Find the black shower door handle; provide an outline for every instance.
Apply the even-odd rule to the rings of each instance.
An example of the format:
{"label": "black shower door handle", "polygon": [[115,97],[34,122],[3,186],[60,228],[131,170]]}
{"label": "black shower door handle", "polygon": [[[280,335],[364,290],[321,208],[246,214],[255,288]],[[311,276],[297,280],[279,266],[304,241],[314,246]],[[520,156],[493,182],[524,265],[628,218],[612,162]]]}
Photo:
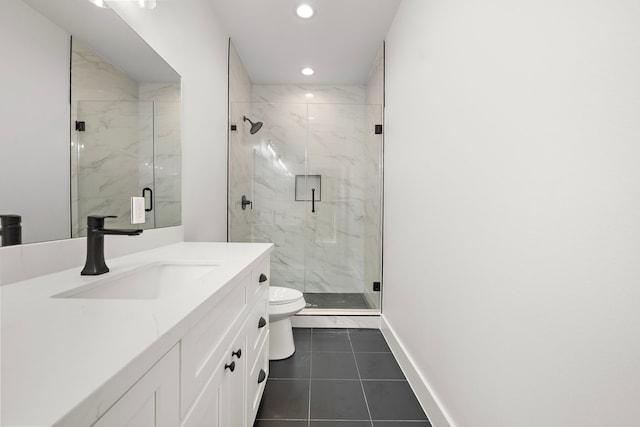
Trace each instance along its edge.
{"label": "black shower door handle", "polygon": [[312,213],[315,213],[315,188],[313,188],[311,189],[312,195]]}
{"label": "black shower door handle", "polygon": [[153,192],[151,188],[147,187],[145,187],[142,191],[142,198],[143,196],[146,200],[146,192],[149,192],[150,200],[150,207],[148,208],[145,207],[145,212],[149,212],[153,210]]}

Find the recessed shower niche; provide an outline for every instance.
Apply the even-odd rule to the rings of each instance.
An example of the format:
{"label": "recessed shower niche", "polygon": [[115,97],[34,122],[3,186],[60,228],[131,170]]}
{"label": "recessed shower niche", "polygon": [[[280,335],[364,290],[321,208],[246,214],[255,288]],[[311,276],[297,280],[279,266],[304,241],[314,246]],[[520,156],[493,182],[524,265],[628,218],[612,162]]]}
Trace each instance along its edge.
{"label": "recessed shower niche", "polygon": [[321,202],[321,175],[295,175],[295,201],[317,202]]}

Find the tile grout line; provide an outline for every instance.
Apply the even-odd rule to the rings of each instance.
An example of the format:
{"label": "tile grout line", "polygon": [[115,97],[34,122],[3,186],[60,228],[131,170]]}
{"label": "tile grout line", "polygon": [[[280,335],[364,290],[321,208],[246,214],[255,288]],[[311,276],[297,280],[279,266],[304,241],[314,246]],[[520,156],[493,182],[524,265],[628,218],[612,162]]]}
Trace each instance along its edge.
{"label": "tile grout line", "polygon": [[364,388],[364,387],[360,373],[356,356],[352,343],[349,330],[347,328],[347,335],[352,352],[354,359],[358,376],[363,394],[364,399],[365,403],[369,416],[369,421],[371,422],[371,426],[373,427],[373,421],[371,413]]}

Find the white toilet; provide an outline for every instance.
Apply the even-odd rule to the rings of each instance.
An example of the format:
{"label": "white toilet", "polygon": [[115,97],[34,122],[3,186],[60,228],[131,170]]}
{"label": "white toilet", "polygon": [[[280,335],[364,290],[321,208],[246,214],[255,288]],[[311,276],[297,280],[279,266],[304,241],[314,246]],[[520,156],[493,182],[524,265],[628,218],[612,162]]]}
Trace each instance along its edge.
{"label": "white toilet", "polygon": [[295,352],[295,348],[290,317],[303,309],[306,305],[303,295],[300,291],[294,289],[281,287],[271,286],[269,290],[269,317],[270,327],[269,350],[269,360],[280,360],[290,357]]}

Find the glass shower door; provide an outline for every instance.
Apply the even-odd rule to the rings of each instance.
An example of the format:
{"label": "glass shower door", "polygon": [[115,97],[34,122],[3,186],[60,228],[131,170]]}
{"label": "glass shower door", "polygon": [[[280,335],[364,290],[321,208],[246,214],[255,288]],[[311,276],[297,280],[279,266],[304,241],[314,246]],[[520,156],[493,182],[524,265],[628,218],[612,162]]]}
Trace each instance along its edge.
{"label": "glass shower door", "polygon": [[382,135],[374,134],[374,125],[382,123],[381,106],[339,104],[308,104],[307,186],[308,201],[306,210],[305,249],[307,262],[305,272],[305,296],[310,307],[324,309],[377,310],[380,306],[379,292],[374,290],[374,283],[381,280],[380,256],[381,214],[381,171]]}

